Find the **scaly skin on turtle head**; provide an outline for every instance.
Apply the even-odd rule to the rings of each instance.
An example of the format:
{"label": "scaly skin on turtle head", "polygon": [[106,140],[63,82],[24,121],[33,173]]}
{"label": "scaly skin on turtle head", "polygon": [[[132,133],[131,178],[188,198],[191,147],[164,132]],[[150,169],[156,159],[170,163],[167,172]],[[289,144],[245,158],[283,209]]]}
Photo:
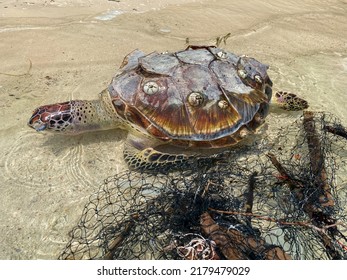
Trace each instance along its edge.
{"label": "scaly skin on turtle head", "polygon": [[63,102],[65,103],[60,103],[49,105],[45,105],[38,108],[33,112],[33,114],[29,120],[28,125],[33,128],[37,131],[49,130],[58,131],[63,131],[67,129],[72,126],[73,118],[71,112],[71,102]]}
{"label": "scaly skin on turtle head", "polygon": [[29,120],[28,125],[38,131],[48,131],[69,134],[77,134],[89,131],[93,131],[110,129],[118,127],[120,123],[117,116],[104,98],[109,98],[107,89],[100,94],[100,100],[85,101],[83,100],[73,100],[67,102],[41,106],[34,111],[33,114]]}
{"label": "scaly skin on turtle head", "polygon": [[280,107],[285,110],[292,111],[300,111],[308,108],[309,106],[307,101],[297,96],[296,94],[288,92],[282,91],[278,91],[275,95],[275,99],[279,107]]}

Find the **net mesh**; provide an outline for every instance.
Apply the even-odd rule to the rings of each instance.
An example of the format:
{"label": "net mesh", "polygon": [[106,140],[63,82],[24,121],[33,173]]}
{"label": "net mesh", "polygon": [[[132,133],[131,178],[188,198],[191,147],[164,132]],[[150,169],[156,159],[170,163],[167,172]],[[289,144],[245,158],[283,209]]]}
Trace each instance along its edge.
{"label": "net mesh", "polygon": [[261,140],[228,152],[219,157],[199,159],[190,163],[190,168],[168,172],[149,173],[132,171],[127,171],[107,179],[102,183],[98,191],[91,196],[83,211],[81,218],[70,234],[71,238],[58,259],[347,259],[346,195],[346,130],[333,115],[325,113],[304,112],[303,116],[289,127],[284,128],[272,144]]}

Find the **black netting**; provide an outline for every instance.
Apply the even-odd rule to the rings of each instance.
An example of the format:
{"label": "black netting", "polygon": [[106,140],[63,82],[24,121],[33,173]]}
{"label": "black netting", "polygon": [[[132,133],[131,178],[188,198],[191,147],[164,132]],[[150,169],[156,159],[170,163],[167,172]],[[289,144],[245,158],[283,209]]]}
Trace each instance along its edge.
{"label": "black netting", "polygon": [[220,157],[198,160],[183,170],[167,173],[154,174],[132,171],[128,171],[107,179],[100,187],[99,191],[91,196],[83,211],[79,224],[71,230],[71,239],[59,257],[61,259],[347,259],[346,218],[346,160],[347,150],[346,130],[331,114],[305,112],[302,118],[289,127],[284,129],[272,145],[260,140],[250,145],[234,149]]}

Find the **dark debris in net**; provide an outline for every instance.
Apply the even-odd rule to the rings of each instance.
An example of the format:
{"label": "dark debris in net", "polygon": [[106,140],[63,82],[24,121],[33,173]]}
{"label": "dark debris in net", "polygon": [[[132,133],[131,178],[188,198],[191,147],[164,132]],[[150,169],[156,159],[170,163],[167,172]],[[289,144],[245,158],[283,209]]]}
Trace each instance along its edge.
{"label": "dark debris in net", "polygon": [[91,196],[83,211],[80,221],[71,232],[71,238],[58,259],[347,259],[347,248],[346,209],[347,192],[346,175],[347,141],[343,135],[344,127],[331,114],[306,112],[301,119],[297,120],[292,126],[284,128],[274,143],[265,145],[263,141],[256,142],[252,145],[230,151],[221,158],[213,158],[200,160],[190,163],[190,168],[169,173],[148,173],[128,171],[106,179],[97,192]]}

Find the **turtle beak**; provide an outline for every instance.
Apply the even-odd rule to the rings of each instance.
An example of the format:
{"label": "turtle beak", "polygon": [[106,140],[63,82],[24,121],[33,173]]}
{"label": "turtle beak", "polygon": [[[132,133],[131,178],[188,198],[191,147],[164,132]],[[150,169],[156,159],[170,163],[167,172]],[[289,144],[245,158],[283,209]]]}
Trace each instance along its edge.
{"label": "turtle beak", "polygon": [[32,116],[31,117],[28,122],[28,126],[34,129],[39,132],[45,130],[47,127],[47,120],[48,122],[47,116],[44,116],[41,111],[40,108],[39,108],[34,111]]}
{"label": "turtle beak", "polygon": [[38,122],[34,123],[31,125],[30,123],[29,126],[30,126],[36,130],[38,132],[45,130],[47,128],[47,124],[42,123]]}

